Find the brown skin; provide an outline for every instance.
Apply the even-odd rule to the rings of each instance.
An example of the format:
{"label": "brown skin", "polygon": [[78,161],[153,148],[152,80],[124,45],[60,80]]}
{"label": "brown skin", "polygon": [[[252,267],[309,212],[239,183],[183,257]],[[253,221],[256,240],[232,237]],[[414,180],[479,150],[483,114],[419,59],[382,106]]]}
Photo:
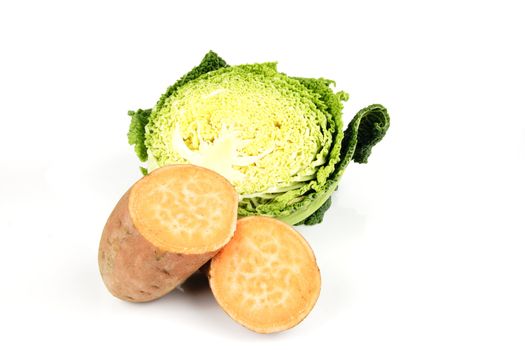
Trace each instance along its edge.
{"label": "brown skin", "polygon": [[123,300],[135,302],[144,302],[154,300],[170,292],[185,280],[194,272],[216,254],[216,251],[203,254],[193,254],[189,255],[178,253],[172,253],[161,250],[145,239],[137,230],[130,217],[128,205],[129,195],[129,190],[120,200],[110,216],[103,231],[99,248],[99,265],[101,274],[106,286],[113,295]]}

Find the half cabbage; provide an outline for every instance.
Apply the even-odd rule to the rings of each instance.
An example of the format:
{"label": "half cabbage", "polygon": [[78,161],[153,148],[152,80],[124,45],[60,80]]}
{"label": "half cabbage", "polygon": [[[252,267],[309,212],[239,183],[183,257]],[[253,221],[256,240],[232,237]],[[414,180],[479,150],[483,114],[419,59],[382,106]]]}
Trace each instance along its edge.
{"label": "half cabbage", "polygon": [[223,175],[233,184],[240,196],[239,216],[262,215],[275,217],[290,224],[314,224],[322,221],[324,213],[330,206],[330,197],[350,159],[365,164],[373,146],[382,139],[389,126],[389,115],[382,105],[372,105],[361,110],[343,132],[342,102],[349,98],[345,92],[334,93],[331,88],[332,81],[324,79],[294,78],[278,72],[275,63],[229,66],[213,52],[209,52],[200,64],[169,88],[153,109],[128,112],[132,118],[128,138],[141,160],[147,162],[145,173],[158,167],[170,164],[191,163],[212,169]]}

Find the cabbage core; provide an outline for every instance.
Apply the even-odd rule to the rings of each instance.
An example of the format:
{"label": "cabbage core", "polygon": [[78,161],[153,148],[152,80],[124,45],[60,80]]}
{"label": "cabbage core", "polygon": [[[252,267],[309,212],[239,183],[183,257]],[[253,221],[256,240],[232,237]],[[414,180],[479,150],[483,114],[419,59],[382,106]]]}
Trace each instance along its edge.
{"label": "cabbage core", "polygon": [[314,178],[318,168],[325,163],[332,140],[332,135],[327,129],[327,118],[314,104],[315,97],[312,92],[295,80],[277,72],[273,63],[227,67],[204,75],[184,85],[157,107],[154,116],[146,128],[146,142],[149,152],[149,171],[168,164],[191,163],[212,169],[224,176],[232,183],[242,198],[271,198],[281,193],[300,187]]}

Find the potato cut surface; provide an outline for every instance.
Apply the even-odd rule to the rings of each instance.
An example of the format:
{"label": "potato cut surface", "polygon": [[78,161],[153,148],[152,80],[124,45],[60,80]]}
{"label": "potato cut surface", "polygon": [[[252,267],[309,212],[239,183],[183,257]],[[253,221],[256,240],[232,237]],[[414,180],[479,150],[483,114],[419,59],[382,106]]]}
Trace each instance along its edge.
{"label": "potato cut surface", "polygon": [[286,224],[274,219],[263,217],[247,217],[238,221],[236,232],[233,238],[212,260],[210,270],[210,285],[216,299],[223,309],[234,319],[249,329],[262,333],[268,333],[280,331],[293,327],[303,319],[313,307],[320,293],[320,274],[312,250],[299,233]]}
{"label": "potato cut surface", "polygon": [[164,167],[156,170],[135,184],[130,195],[130,215],[134,224],[144,237],[154,245],[167,251],[188,254],[198,254],[219,249],[231,238],[235,226],[238,198],[234,188],[226,179],[211,170],[191,165],[174,165]]}

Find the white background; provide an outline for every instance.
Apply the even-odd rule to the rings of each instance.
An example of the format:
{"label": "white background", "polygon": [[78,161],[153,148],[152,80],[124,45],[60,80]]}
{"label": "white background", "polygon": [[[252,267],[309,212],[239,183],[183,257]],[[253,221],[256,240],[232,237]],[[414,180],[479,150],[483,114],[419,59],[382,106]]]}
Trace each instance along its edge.
{"label": "white background", "polygon": [[[0,5],[0,247],[0,349],[35,348],[74,349],[132,349],[218,346],[233,349],[259,348],[436,349],[525,349],[525,118],[524,19],[517,1],[362,2],[358,3],[326,1],[229,2],[136,2],[2,1]],[[345,121],[367,104],[379,102],[388,107],[392,120],[388,135],[374,150],[368,165],[350,164],[324,223],[313,227],[298,227],[314,248],[322,274],[322,294],[310,316],[295,329],[275,335],[257,335],[236,324],[218,307],[207,289],[173,293],[158,301],[140,305],[123,302],[108,294],[99,276],[97,261],[98,242],[103,225],[117,200],[139,176],[137,159],[127,141],[128,109],[151,107],[167,87],[201,60],[211,48],[232,64],[279,60],[279,69],[292,75],[332,78],[352,96],[345,108]]]}

